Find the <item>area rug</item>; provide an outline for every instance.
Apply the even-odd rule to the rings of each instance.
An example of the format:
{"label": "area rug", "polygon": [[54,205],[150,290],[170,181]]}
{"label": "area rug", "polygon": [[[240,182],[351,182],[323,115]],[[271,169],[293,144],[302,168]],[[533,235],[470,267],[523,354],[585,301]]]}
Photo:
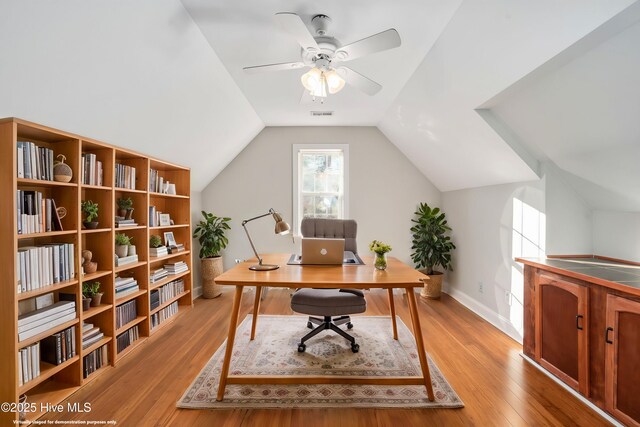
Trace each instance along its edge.
{"label": "area rug", "polygon": [[[230,370],[230,375],[324,375],[347,376],[357,375],[368,376],[420,376],[421,372],[415,342],[413,336],[401,319],[397,318],[399,341],[392,339],[390,317],[364,316],[351,317],[355,327],[349,331],[360,345],[360,353],[352,353],[348,341],[331,331],[324,331],[307,342],[306,352],[300,353],[296,350],[299,339],[309,331],[306,327],[307,316],[267,316],[259,316],[255,340],[250,342],[251,317],[247,316],[238,328]],[[177,407],[198,409],[249,408],[372,407],[381,408],[459,408],[465,406],[433,361],[429,357],[429,365],[435,397],[435,402],[428,402],[425,386],[407,385],[398,386],[378,385],[323,384],[263,385],[227,384],[223,402],[217,402],[216,398],[226,341],[218,349],[177,403]]]}

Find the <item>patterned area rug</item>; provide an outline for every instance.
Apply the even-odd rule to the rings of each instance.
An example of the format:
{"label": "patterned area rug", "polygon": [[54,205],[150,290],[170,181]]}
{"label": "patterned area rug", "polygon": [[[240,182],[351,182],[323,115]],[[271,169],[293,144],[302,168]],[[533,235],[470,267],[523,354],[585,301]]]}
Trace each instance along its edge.
{"label": "patterned area rug", "polygon": [[[324,331],[307,342],[306,353],[297,353],[298,340],[310,330],[306,328],[307,316],[259,316],[255,341],[250,341],[251,316],[247,316],[238,328],[230,370],[231,375],[302,375],[417,376],[421,374],[414,338],[401,319],[397,317],[399,341],[393,340],[391,332],[391,321],[389,317],[360,316],[353,317],[354,328],[350,331],[360,345],[360,353],[352,353],[347,341],[335,333]],[[425,387],[412,385],[394,386],[337,384],[333,385],[312,384],[308,385],[251,385],[231,384],[227,385],[223,402],[215,401],[226,343],[223,343],[177,403],[178,408],[198,408],[217,409],[241,407],[266,408],[294,408],[316,407],[459,408],[465,406],[433,361],[429,357],[429,365],[435,396],[435,402],[428,402]]]}

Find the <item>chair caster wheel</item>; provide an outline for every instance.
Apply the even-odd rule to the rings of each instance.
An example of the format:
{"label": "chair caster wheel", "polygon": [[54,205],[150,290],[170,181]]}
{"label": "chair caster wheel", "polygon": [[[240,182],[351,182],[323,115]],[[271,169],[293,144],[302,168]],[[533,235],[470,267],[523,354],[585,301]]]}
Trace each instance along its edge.
{"label": "chair caster wheel", "polygon": [[302,353],[305,352],[306,348],[306,345],[303,343],[302,343],[298,345],[298,352]]}
{"label": "chair caster wheel", "polygon": [[312,329],[313,329],[313,325],[310,321],[308,322],[307,323],[307,328]]}
{"label": "chair caster wheel", "polygon": [[351,349],[353,353],[358,353],[359,351],[359,344],[354,343],[351,345]]}
{"label": "chair caster wheel", "polygon": [[349,330],[353,328],[353,324],[350,322],[348,322],[347,325],[347,327]]}

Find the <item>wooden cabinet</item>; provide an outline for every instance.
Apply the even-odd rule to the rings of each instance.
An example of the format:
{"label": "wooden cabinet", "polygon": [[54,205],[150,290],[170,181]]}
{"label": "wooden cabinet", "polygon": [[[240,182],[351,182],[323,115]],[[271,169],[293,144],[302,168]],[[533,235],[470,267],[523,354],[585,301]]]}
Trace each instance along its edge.
{"label": "wooden cabinet", "polygon": [[584,395],[588,395],[589,384],[588,379],[588,288],[571,282],[562,280],[539,273],[536,277],[535,294],[535,360],[566,383]]}
{"label": "wooden cabinet", "polygon": [[640,302],[609,294],[607,298],[606,314],[607,324],[604,339],[606,343],[605,392],[605,405],[607,410],[626,424],[640,426]]}

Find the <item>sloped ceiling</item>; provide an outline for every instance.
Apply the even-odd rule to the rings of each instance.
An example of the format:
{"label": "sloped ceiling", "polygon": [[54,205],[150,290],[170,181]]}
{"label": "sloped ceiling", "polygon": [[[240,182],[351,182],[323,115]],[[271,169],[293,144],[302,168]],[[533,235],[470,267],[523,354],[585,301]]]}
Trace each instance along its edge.
{"label": "sloped ceiling", "polygon": [[153,155],[192,168],[192,190],[200,191],[263,129],[264,125],[178,0],[94,1],[64,0],[54,1],[3,1],[0,23],[0,117],[15,116]]}
{"label": "sloped ceiling", "polygon": [[518,137],[528,150],[540,159],[548,159],[564,170],[564,177],[593,209],[628,211],[640,211],[640,39],[640,4],[636,3],[621,15],[605,24],[592,34],[553,59],[548,65],[526,77],[485,106],[503,121]]}

